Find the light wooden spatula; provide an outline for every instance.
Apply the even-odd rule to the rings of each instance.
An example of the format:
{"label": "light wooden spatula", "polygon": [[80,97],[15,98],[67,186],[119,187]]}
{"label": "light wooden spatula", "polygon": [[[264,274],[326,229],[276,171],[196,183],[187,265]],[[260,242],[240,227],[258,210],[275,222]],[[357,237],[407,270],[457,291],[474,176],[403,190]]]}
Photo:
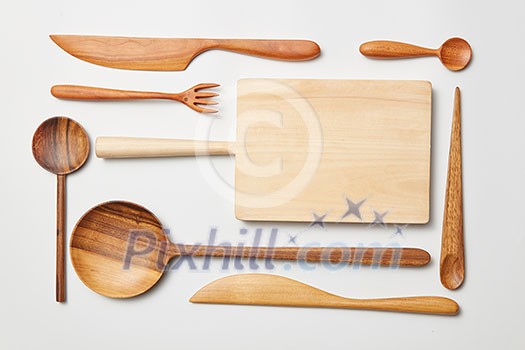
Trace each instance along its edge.
{"label": "light wooden spatula", "polygon": [[191,297],[190,302],[197,303],[226,304],[253,305],[278,306],[309,307],[336,308],[405,312],[451,315],[457,314],[459,307],[455,301],[444,297],[430,296],[404,297],[376,299],[351,299],[335,295],[291,279],[271,274],[240,274],[222,278],[212,282],[199,290]]}

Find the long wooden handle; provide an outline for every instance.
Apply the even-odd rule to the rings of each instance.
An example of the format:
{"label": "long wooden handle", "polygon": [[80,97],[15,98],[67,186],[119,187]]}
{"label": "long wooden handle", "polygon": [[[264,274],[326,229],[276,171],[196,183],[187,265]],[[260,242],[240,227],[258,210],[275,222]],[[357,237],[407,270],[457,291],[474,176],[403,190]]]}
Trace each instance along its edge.
{"label": "long wooden handle", "polygon": [[141,99],[172,99],[175,94],[164,93],[160,92],[147,92],[127,90],[120,90],[86,86],[72,85],[56,85],[51,88],[51,94],[55,97],[64,99],[85,100],[118,100]]}
{"label": "long wooden handle", "polygon": [[429,56],[435,55],[437,54],[437,50],[421,47],[410,44],[392,41],[371,41],[365,43],[360,46],[360,52],[367,57],[383,59],[402,58]]}
{"label": "long wooden handle", "polygon": [[330,248],[308,247],[303,248],[287,247],[277,247],[273,248],[263,247],[238,247],[183,245],[179,244],[175,244],[170,247],[170,256],[177,256],[181,255],[202,256],[251,258],[295,261],[320,262],[340,263],[389,266],[424,266],[430,262],[430,257],[429,253],[421,249],[413,248],[342,248],[336,247]]}
{"label": "long wooden handle", "polygon": [[224,141],[203,141],[185,140],[167,139],[145,138],[115,137],[98,137],[96,141],[96,155],[100,158],[141,158],[164,157],[194,156],[207,155],[227,155],[234,154],[233,147],[233,143]]}
{"label": "long wooden handle", "polygon": [[440,264],[440,275],[442,286],[453,290],[458,288],[462,283],[464,279],[464,253],[463,230],[463,212],[462,189],[461,121],[460,90],[457,86],[455,90],[454,109],[450,146],[447,184],[444,213],[442,236],[442,242]]}
{"label": "long wooden handle", "polygon": [[65,263],[65,234],[66,226],[65,228],[66,194],[66,175],[57,175],[57,212],[56,217],[57,221],[56,232],[56,302],[64,302],[66,298]]}
{"label": "long wooden handle", "polygon": [[312,41],[306,40],[258,40],[252,39],[248,40],[242,39],[206,39],[214,43],[210,48],[219,49],[256,56],[273,59],[295,61],[310,60],[320,55],[320,48],[318,44]]}

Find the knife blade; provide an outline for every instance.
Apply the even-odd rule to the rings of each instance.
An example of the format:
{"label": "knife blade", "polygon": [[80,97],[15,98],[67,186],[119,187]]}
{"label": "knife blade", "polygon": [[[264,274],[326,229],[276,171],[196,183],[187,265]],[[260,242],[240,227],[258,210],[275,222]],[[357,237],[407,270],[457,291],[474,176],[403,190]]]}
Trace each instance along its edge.
{"label": "knife blade", "polygon": [[79,59],[95,64],[107,67],[134,70],[175,71],[185,70],[191,61],[201,53],[209,50],[216,49],[229,51],[266,58],[291,61],[302,61],[316,58],[320,53],[320,48],[315,42],[304,40],[267,40],[245,39],[214,39],[180,38],[148,38],[74,35],[50,35],[51,39],[66,52]]}

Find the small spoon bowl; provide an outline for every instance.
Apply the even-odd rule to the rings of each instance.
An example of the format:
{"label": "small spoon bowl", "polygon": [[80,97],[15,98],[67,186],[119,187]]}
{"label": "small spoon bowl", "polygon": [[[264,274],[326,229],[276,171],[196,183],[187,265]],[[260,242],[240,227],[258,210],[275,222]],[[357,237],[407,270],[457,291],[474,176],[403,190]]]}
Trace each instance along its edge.
{"label": "small spoon bowl", "polygon": [[469,63],[471,59],[472,55],[472,51],[471,47],[468,42],[463,39],[455,37],[457,38],[452,38],[445,41],[437,51],[437,54],[444,66],[453,71],[458,71],[464,69]]}

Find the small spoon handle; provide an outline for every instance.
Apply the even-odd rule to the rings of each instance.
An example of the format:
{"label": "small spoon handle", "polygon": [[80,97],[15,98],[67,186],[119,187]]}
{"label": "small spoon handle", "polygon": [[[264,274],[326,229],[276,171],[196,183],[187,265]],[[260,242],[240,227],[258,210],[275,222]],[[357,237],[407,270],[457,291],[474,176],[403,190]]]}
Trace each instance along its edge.
{"label": "small spoon handle", "polygon": [[455,93],[453,118],[450,147],[446,194],[445,203],[442,236],[442,242],[440,264],[440,277],[442,285],[447,288],[453,290],[458,288],[462,283],[464,279],[464,253],[463,230],[463,212],[462,189],[462,166],[461,143],[461,123],[460,100],[460,90],[457,86]]}
{"label": "small spoon handle", "polygon": [[415,57],[432,56],[437,54],[437,50],[422,47],[410,44],[392,41],[370,41],[361,45],[359,51],[365,56],[373,58],[385,59],[398,58],[406,58]]}
{"label": "small spoon handle", "polygon": [[57,175],[57,208],[56,255],[56,302],[65,302],[65,293],[66,289],[65,282],[65,223],[66,197],[66,175]]}
{"label": "small spoon handle", "polygon": [[369,265],[394,266],[424,266],[430,262],[430,255],[426,251],[416,248],[354,248],[334,247],[330,248],[308,247],[303,248],[287,247],[249,247],[207,246],[174,244],[170,246],[170,255],[173,257],[181,255],[225,257],[268,259],[295,261],[342,263]]}

